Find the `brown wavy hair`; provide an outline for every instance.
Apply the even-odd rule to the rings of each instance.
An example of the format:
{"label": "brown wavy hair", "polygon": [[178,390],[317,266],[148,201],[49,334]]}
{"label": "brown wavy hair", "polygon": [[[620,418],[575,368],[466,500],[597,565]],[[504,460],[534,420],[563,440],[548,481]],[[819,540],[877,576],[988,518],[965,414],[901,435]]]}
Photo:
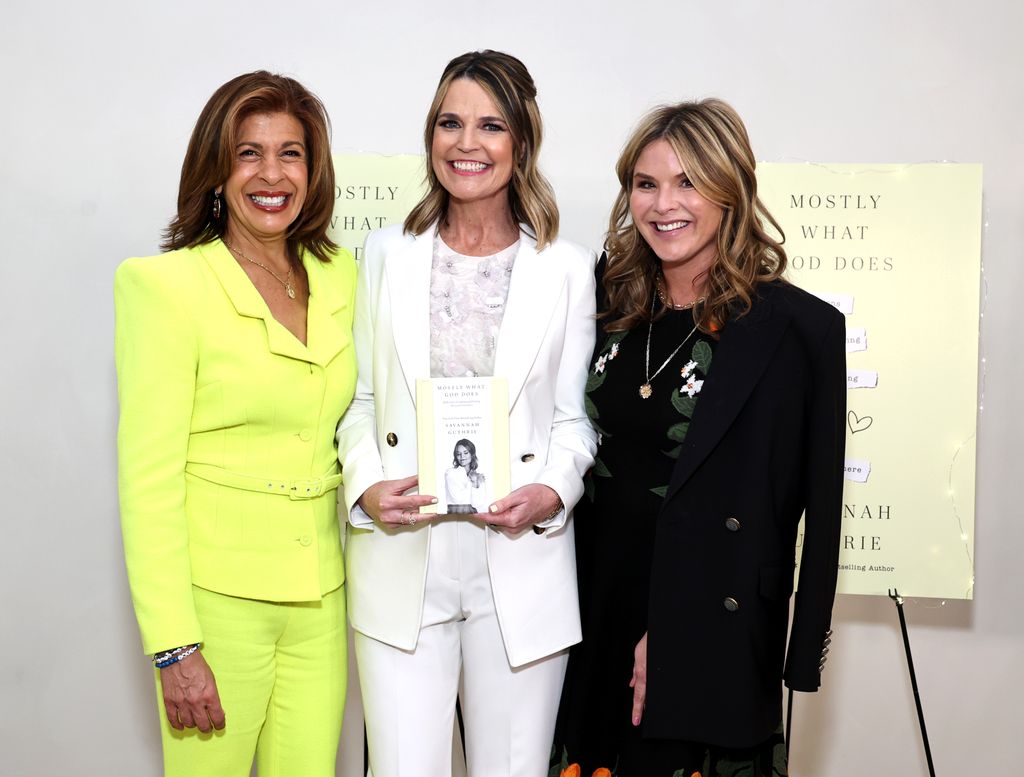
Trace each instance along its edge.
{"label": "brown wavy hair", "polygon": [[[629,207],[635,167],[642,151],[653,142],[663,139],[669,143],[695,190],[724,211],[717,235],[717,254],[706,276],[702,301],[694,306],[694,318],[701,331],[715,334],[731,319],[748,313],[758,284],[780,279],[787,266],[783,231],[757,196],[756,163],[744,124],[734,109],[721,99],[710,99],[657,107],[643,118],[624,147],[615,169],[621,186],[611,213],[605,247],[609,256],[603,284],[608,306],[602,315],[606,331],[623,331],[652,318],[652,305],[661,263],[632,221]],[[778,234],[778,241],[764,228],[766,223]],[[653,314],[655,319],[664,313],[664,307]]]}
{"label": "brown wavy hair", "polygon": [[404,223],[404,231],[418,236],[447,215],[449,195],[437,179],[432,166],[432,145],[435,128],[443,101],[452,82],[460,77],[474,81],[491,97],[508,126],[513,145],[513,170],[508,192],[512,214],[517,223],[524,224],[531,230],[540,250],[558,237],[559,213],[552,188],[538,168],[538,158],[543,135],[541,115],[536,102],[537,91],[533,79],[524,64],[512,55],[490,50],[465,53],[450,61],[444,70],[428,113],[424,131],[427,193],[409,214]]}
{"label": "brown wavy hair", "polygon": [[294,79],[264,71],[256,71],[235,77],[217,89],[203,109],[194,128],[182,166],[177,203],[177,213],[164,232],[163,250],[171,250],[205,244],[223,237],[226,230],[228,203],[222,198],[220,219],[213,219],[212,210],[215,189],[223,186],[232,171],[240,124],[253,114],[284,113],[295,118],[304,129],[308,172],[307,195],[300,214],[290,226],[286,238],[289,257],[294,264],[298,259],[300,246],[322,261],[329,262],[331,254],[337,247],[327,234],[334,205],[335,185],[334,169],[330,151],[330,121],[323,105],[318,98]]}

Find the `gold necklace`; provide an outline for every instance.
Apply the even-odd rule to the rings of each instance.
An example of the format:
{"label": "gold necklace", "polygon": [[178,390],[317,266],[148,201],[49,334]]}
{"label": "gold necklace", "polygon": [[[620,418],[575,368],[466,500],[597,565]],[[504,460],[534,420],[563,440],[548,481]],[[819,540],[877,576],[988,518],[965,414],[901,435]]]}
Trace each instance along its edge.
{"label": "gold necklace", "polygon": [[704,301],[705,297],[701,296],[688,303],[680,305],[675,304],[665,289],[662,277],[660,275],[656,279],[656,289],[658,298],[662,303],[666,307],[673,310],[685,310],[694,307],[696,304]]}
{"label": "gold necklace", "polygon": [[249,262],[260,267],[270,274],[280,283],[284,286],[287,296],[291,299],[295,299],[296,295],[296,291],[291,282],[293,273],[293,269],[290,265],[286,275],[283,279],[269,267],[263,263],[249,257],[241,251],[225,241],[225,245],[234,253]]}
{"label": "gold necklace", "polygon": [[639,391],[641,398],[646,400],[652,396],[653,392],[651,382],[671,361],[677,354],[697,329],[696,324],[670,355],[655,372],[651,375],[649,369],[649,363],[651,339],[653,327],[653,317],[655,305],[655,299],[652,299],[652,307],[647,338],[645,356],[645,382],[640,386]]}

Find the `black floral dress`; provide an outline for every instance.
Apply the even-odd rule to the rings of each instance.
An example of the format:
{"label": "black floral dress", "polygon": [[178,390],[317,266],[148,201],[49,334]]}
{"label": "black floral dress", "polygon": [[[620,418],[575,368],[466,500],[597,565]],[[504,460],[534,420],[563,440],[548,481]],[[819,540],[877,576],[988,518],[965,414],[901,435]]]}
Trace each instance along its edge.
{"label": "black floral dress", "polygon": [[[603,767],[616,777],[756,777],[776,777],[787,774],[781,733],[751,751],[734,752],[696,742],[647,740],[631,722],[633,650],[646,631],[649,581],[657,515],[706,377],[713,366],[715,339],[695,329],[692,312],[669,310],[650,329],[649,372],[645,371],[648,325],[641,322],[628,332],[599,336],[586,388],[587,410],[600,435],[599,453],[587,481],[586,494],[574,511],[583,641],[571,649],[550,775],[571,774],[589,777]],[[649,381],[649,396],[645,399],[641,388]],[[701,703],[682,698],[679,703]]]}

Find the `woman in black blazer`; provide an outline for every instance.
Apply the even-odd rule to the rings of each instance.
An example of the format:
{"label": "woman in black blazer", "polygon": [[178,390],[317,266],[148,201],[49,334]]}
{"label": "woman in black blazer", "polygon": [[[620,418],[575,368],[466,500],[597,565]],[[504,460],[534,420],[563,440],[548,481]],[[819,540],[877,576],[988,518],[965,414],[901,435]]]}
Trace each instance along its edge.
{"label": "woman in black blazer", "polygon": [[[564,768],[579,763],[583,776],[605,767],[618,777],[661,777],[728,774],[785,775],[786,761],[781,727],[783,682],[793,690],[817,691],[828,642],[839,547],[845,407],[845,326],[837,310],[782,280],[787,255],[764,225],[782,231],[757,197],[754,159],[744,125],[732,108],[718,99],[659,108],[643,119],[616,165],[621,187],[611,218],[606,257],[599,266],[598,337],[587,388],[587,408],[602,440],[586,497],[577,508],[577,548],[584,641],[571,651],[555,753]],[[799,519],[807,512],[799,584],[787,653],[787,632]]]}

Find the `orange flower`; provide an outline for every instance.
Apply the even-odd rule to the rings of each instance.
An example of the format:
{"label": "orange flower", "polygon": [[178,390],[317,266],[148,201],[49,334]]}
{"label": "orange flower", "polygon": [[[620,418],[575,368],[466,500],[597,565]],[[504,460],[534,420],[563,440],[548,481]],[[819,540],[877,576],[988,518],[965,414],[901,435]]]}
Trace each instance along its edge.
{"label": "orange flower", "polygon": [[581,769],[579,765],[574,763],[561,770],[560,777],[581,777]]}
{"label": "orange flower", "polygon": [[594,771],[592,777],[613,777],[611,772],[608,768],[601,767]]}

